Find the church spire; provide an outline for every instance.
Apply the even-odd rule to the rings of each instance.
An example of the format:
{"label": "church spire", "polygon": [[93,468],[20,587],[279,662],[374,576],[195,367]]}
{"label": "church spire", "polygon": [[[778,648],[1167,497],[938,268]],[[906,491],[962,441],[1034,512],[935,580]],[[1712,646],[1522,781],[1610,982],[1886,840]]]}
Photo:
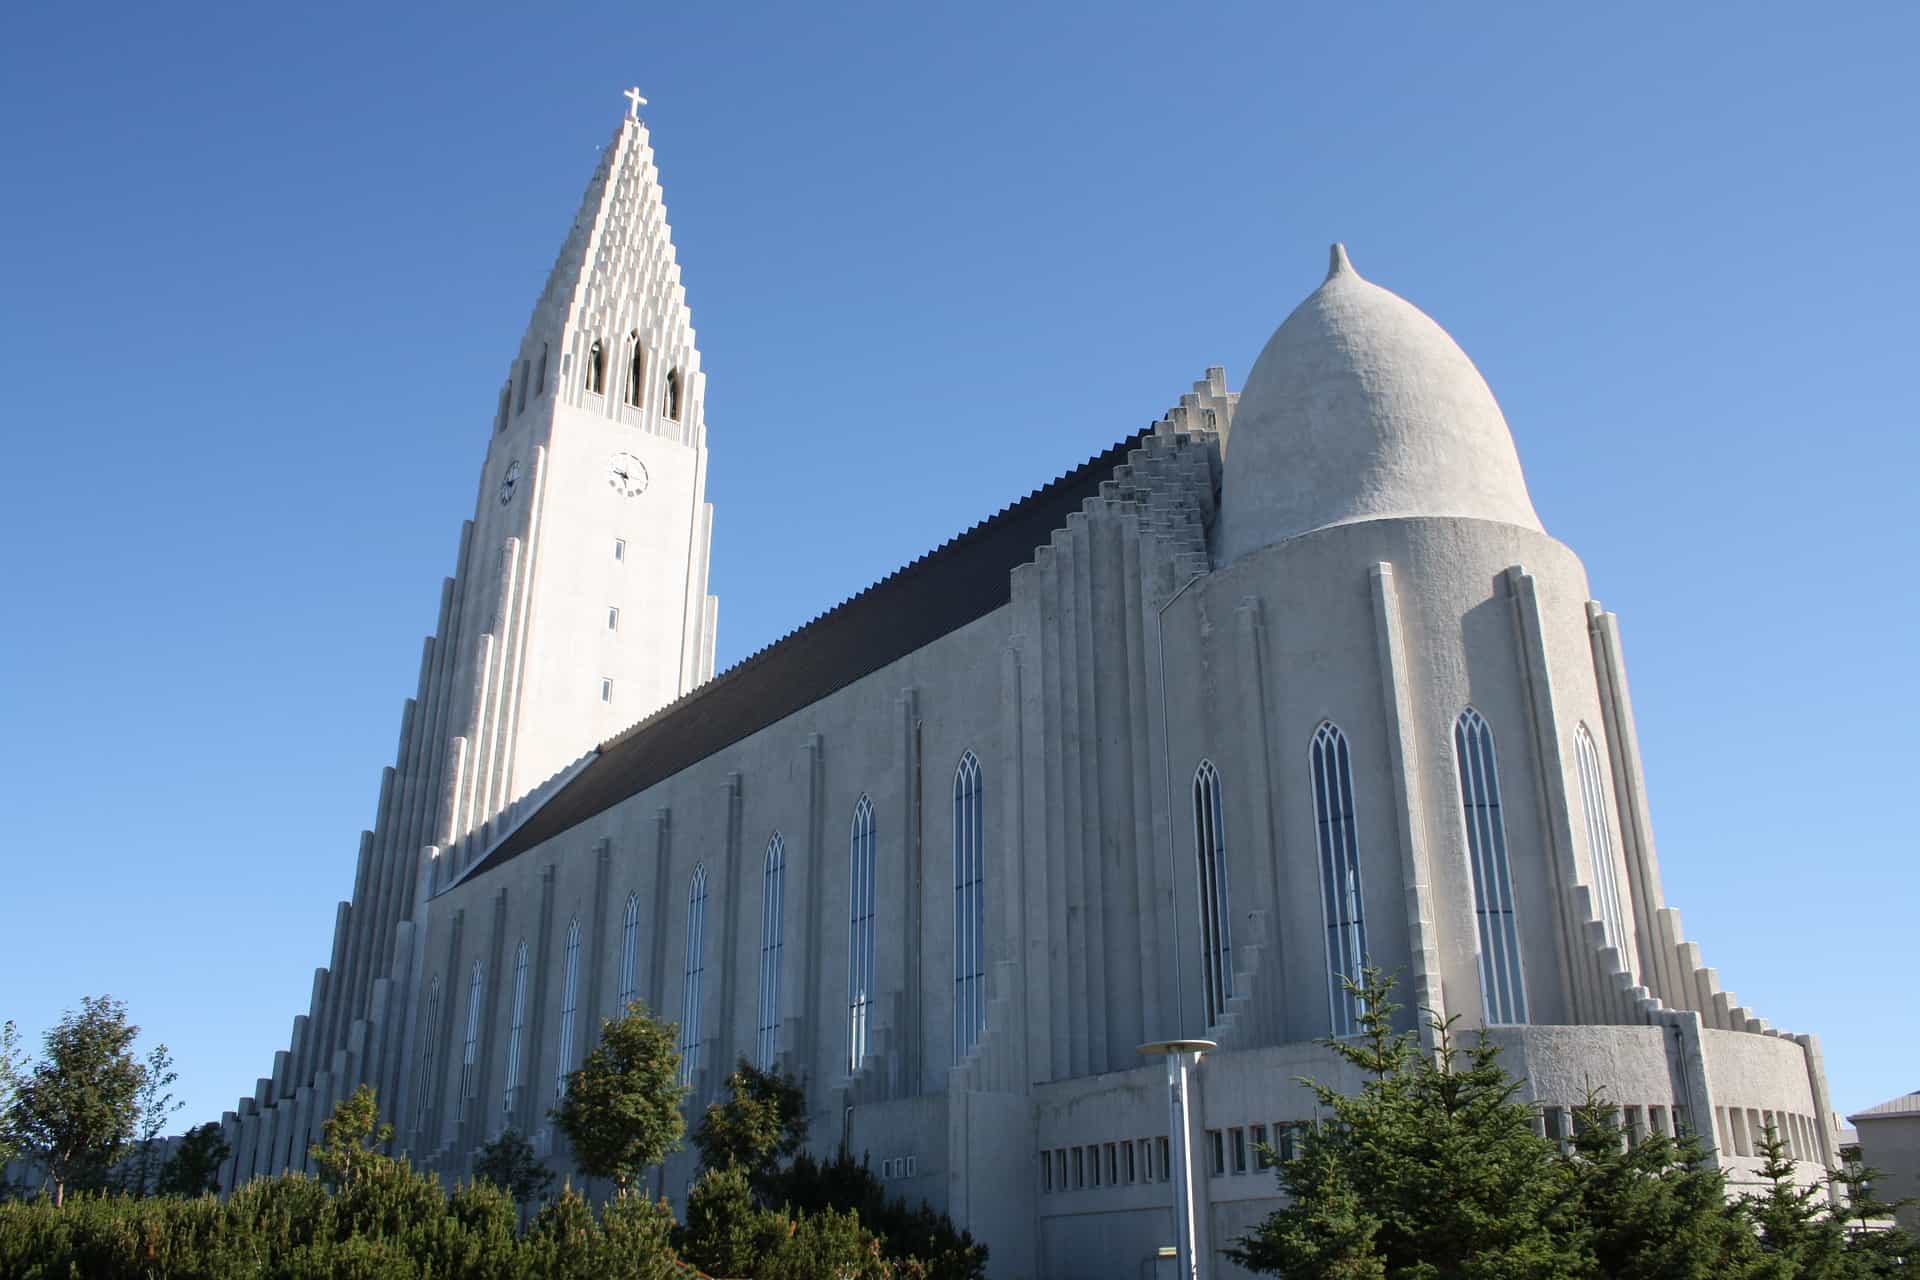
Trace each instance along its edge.
{"label": "church spire", "polygon": [[559,403],[629,421],[639,409],[640,426],[693,445],[703,428],[704,381],[648,129],[638,112],[647,101],[635,86],[624,93],[628,105],[587,186],[571,228],[536,304],[510,377],[533,380],[538,394],[557,393]]}

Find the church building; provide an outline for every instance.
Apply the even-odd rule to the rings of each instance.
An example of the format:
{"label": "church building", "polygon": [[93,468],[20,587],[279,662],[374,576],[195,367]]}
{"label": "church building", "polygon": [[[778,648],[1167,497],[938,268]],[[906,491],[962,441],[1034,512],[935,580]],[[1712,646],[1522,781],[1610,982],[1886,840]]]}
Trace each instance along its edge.
{"label": "church building", "polygon": [[[1353,1033],[1361,1010],[1343,983],[1369,962],[1396,974],[1406,1027],[1422,1007],[1497,1040],[1552,1137],[1570,1137],[1570,1108],[1601,1087],[1633,1134],[1693,1128],[1736,1180],[1751,1174],[1763,1126],[1777,1126],[1810,1177],[1836,1158],[1817,1042],[1772,1028],[1722,987],[1663,896],[1617,620],[1596,602],[1579,558],[1543,528],[1502,410],[1474,365],[1434,319],[1361,274],[1336,244],[1325,281],[1281,322],[1236,394],[1212,367],[1161,418],[717,676],[704,378],[649,137],[632,95],[508,370],[455,560],[327,960],[270,1071],[226,1118],[227,1184],[297,1168],[334,1103],[367,1082],[414,1164],[462,1179],[477,1148],[511,1126],[562,1172],[573,1165],[546,1115],[608,1018],[636,999],[678,1026],[690,1117],[716,1098],[738,1057],[804,1080],[816,1148],[849,1144],[900,1197],[929,1203],[989,1245],[994,1277],[1137,1277],[1176,1236],[1168,1066],[1142,1045],[1205,1039],[1186,1091],[1195,1248],[1205,1275],[1240,1275],[1219,1252],[1279,1203],[1257,1152],[1317,1115],[1301,1076],[1358,1086],[1319,1041]],[[678,1201],[695,1166],[682,1152],[657,1182]]]}

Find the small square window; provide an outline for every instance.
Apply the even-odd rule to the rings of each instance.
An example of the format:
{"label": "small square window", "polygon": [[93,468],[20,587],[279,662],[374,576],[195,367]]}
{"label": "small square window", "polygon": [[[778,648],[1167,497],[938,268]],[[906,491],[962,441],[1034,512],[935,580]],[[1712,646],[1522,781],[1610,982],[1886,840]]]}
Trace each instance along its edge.
{"label": "small square window", "polygon": [[620,612],[617,607],[609,606],[607,613],[607,628],[610,630],[618,630]]}
{"label": "small square window", "polygon": [[1229,1130],[1232,1156],[1232,1172],[1237,1175],[1247,1173],[1247,1146],[1245,1129],[1238,1127]]}
{"label": "small square window", "polygon": [[1208,1130],[1207,1134],[1211,1153],[1211,1172],[1215,1175],[1223,1175],[1226,1171],[1226,1146],[1224,1133],[1219,1130]]}
{"label": "small square window", "polygon": [[911,1155],[905,1158],[905,1176],[909,1177],[913,1177],[917,1175],[917,1156]]}
{"label": "small square window", "polygon": [[600,687],[600,698],[603,703],[610,703],[612,699],[613,689],[613,684],[612,680],[603,678]]}
{"label": "small square window", "polygon": [[626,543],[625,539],[615,539],[613,549],[613,558],[617,561],[624,561],[625,557]]}

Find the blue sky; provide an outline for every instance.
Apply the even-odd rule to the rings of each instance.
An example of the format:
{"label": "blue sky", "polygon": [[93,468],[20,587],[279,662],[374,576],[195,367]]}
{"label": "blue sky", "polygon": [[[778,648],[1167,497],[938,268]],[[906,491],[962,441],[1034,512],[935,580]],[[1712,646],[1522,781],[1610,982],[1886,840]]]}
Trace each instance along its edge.
{"label": "blue sky", "polygon": [[1476,359],[1508,413],[1543,521],[1586,560],[1598,598],[1621,615],[1668,896],[1726,985],[1777,1025],[1819,1034],[1840,1109],[1920,1087],[1915,799],[1914,385],[1919,11],[1907,6],[1580,7],[1304,6],[238,6],[16,7],[0,57],[0,369],[14,547],[0,652],[1,1012],[35,1035],[84,994],[112,992],[177,1056],[190,1120],[215,1117],[271,1065],[327,946],[475,482],[497,388],[629,82],[642,85],[707,371],[721,662],[733,661],[1153,418],[1214,362],[1238,385],[1272,328],[1322,277],[1328,241],[1346,240],[1358,269],[1433,313]]}

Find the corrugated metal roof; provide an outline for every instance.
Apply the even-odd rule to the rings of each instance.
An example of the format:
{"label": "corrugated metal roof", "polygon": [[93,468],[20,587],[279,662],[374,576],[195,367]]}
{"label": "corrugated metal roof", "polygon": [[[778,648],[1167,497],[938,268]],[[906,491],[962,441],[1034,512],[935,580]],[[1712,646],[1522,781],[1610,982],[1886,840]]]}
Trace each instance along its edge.
{"label": "corrugated metal roof", "polygon": [[1920,1091],[1915,1091],[1889,1100],[1847,1117],[1848,1121],[1857,1123],[1862,1118],[1874,1118],[1905,1115],[1920,1115]]}
{"label": "corrugated metal roof", "polygon": [[738,741],[1010,602],[1010,571],[1029,560],[1151,433],[1150,427],[1131,436],[741,662],[599,747],[598,755],[458,880],[468,881]]}

